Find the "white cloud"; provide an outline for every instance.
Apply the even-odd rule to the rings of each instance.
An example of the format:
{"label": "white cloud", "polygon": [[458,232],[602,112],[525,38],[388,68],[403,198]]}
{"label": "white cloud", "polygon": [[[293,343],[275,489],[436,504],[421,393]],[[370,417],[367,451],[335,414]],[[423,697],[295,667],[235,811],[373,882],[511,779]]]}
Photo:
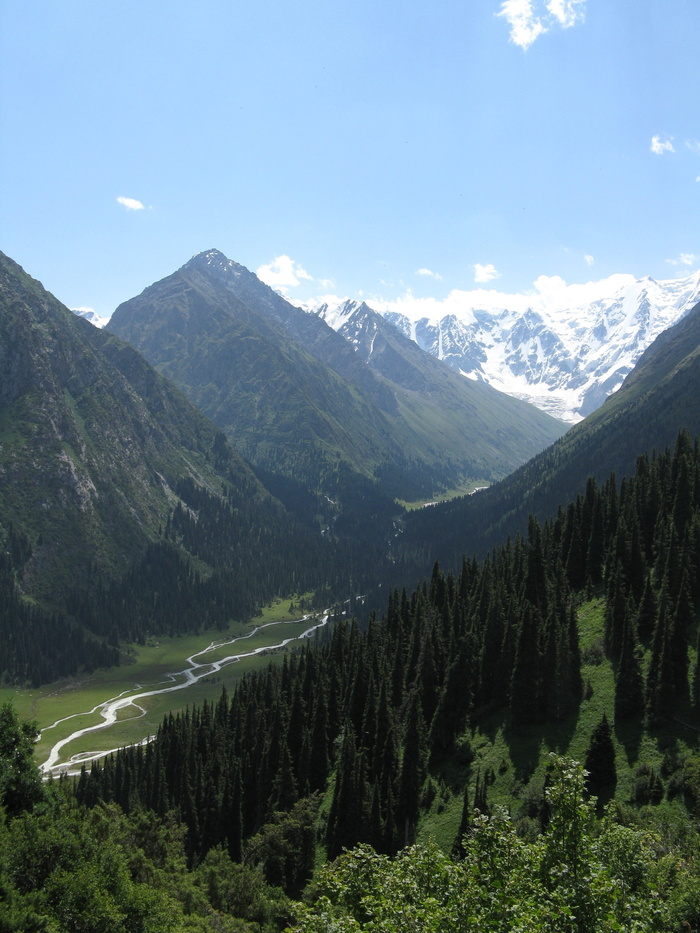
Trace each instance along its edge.
{"label": "white cloud", "polygon": [[569,28],[573,26],[578,22],[583,21],[585,17],[585,0],[549,0],[546,4],[547,10],[556,21],[564,28]]}
{"label": "white cloud", "polygon": [[597,281],[569,284],[560,276],[539,276],[529,291],[522,293],[506,293],[491,289],[453,290],[443,299],[414,297],[410,291],[395,299],[386,299],[375,296],[366,298],[368,305],[378,311],[393,311],[404,315],[410,320],[415,321],[425,318],[435,321],[453,313],[462,320],[468,320],[474,311],[499,312],[506,308],[517,314],[524,314],[530,307],[544,314],[556,314],[558,309],[585,308],[591,303],[611,296],[621,289],[634,283],[635,279],[632,274],[615,274]]}
{"label": "white cloud", "polygon": [[531,0],[506,0],[502,4],[501,9],[497,15],[506,19],[510,27],[510,41],[517,45],[524,50],[528,49],[541,34],[546,32],[546,28],[540,19],[535,16],[532,6]]}
{"label": "white cloud", "polygon": [[692,139],[694,140],[686,140],[685,144],[687,148],[696,153],[700,153],[700,141]]}
{"label": "white cloud", "polygon": [[569,28],[585,19],[585,0],[546,0],[542,12],[536,12],[532,0],[503,0],[500,11],[496,15],[505,19],[510,27],[510,41],[526,51],[539,36],[550,31],[554,26]]}
{"label": "white cloud", "polygon": [[255,271],[259,279],[271,287],[284,292],[289,288],[300,285],[300,279],[313,281],[313,277],[306,272],[300,264],[294,262],[288,255],[284,254],[277,257],[268,264],[262,265]]}
{"label": "white cloud", "polygon": [[660,155],[666,152],[675,152],[671,137],[664,139],[659,135],[656,135],[652,137],[650,149],[654,154]]}
{"label": "white cloud", "polygon": [[498,271],[493,264],[485,264],[476,263],[474,266],[474,281],[479,284],[484,284],[499,278],[501,274]]}
{"label": "white cloud", "polygon": [[666,262],[674,266],[693,266],[698,260],[698,256],[693,253],[681,253],[678,258],[665,260]]}
{"label": "white cloud", "polygon": [[129,210],[133,211],[140,210],[144,210],[144,204],[136,199],[120,196],[116,198],[118,203],[122,205]]}
{"label": "white cloud", "polygon": [[431,270],[427,268],[421,268],[416,271],[416,275],[427,277],[430,277],[438,281],[442,281],[442,276],[438,273],[436,273]]}
{"label": "white cloud", "polygon": [[584,254],[584,259],[586,263],[589,267],[593,265],[595,261],[594,257],[592,255],[588,254]]}

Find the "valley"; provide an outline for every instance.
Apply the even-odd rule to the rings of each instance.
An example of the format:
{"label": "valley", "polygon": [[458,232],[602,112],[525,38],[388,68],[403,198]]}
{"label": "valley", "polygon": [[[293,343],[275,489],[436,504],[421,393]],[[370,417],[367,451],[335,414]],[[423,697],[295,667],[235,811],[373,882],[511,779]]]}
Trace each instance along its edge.
{"label": "valley", "polygon": [[260,620],[225,634],[220,632],[167,639],[162,638],[147,646],[133,648],[134,662],[109,671],[99,672],[78,682],[48,685],[35,691],[0,690],[0,701],[12,700],[19,713],[26,718],[36,719],[40,732],[36,745],[36,758],[43,775],[77,774],[83,764],[89,764],[122,747],[148,741],[157,730],[164,716],[181,711],[185,706],[218,699],[222,689],[232,690],[243,675],[267,665],[274,654],[295,643],[311,637],[329,622],[329,611],[298,618],[288,612],[288,601],[267,608]]}
{"label": "valley", "polygon": [[[357,862],[363,875],[414,859],[447,860],[453,878],[483,862],[474,853],[490,839],[525,858],[533,869],[510,878],[519,912],[534,933],[541,903],[557,917],[592,902],[619,919],[633,906],[642,926],[589,925],[581,930],[679,930],[700,920],[700,730],[700,419],[700,304],[647,347],[621,388],[571,429],[527,404],[453,371],[366,307],[352,340],[270,290],[246,269],[212,249],[117,308],[107,331],[73,314],[5,256],[0,258],[0,357],[7,362],[0,390],[0,664],[0,779],[6,851],[29,852],[20,827],[45,835],[72,821],[59,846],[112,833],[132,884],[149,886],[183,922],[173,930],[325,931],[325,904],[345,923],[348,905],[336,898],[346,865]],[[241,927],[242,907],[220,906],[212,865],[225,876],[255,879],[265,903],[284,898],[284,918]],[[591,871],[574,889],[546,867],[570,818],[580,828]],[[0,861],[15,917],[55,910],[44,885],[17,879]],[[621,835],[645,857],[632,901],[627,863],[616,854]],[[498,870],[468,894],[472,905],[497,883]],[[185,892],[209,879],[198,905]],[[648,907],[651,891],[660,904],[657,925]],[[543,878],[534,898],[522,879]],[[571,851],[556,856],[574,871]]]}

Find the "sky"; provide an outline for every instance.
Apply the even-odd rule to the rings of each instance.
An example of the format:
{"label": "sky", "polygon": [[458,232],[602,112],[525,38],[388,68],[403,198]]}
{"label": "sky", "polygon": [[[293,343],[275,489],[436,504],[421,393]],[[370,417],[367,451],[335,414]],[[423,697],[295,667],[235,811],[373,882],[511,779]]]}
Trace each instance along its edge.
{"label": "sky", "polygon": [[606,290],[611,276],[679,278],[700,268],[700,70],[697,59],[699,0],[253,0],[0,0],[0,248],[71,308],[91,308],[106,318],[118,304],[174,271],[200,251],[217,248],[299,303],[328,296],[363,298],[371,304],[433,302],[439,307],[465,292],[496,304],[502,296]]}

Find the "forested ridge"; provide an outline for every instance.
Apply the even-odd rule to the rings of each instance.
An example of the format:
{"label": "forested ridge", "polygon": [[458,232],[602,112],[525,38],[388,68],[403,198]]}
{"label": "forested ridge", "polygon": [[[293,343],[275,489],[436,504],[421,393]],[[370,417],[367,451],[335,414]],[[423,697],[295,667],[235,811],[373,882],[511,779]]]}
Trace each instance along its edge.
{"label": "forested ridge", "polygon": [[[610,719],[615,725],[635,719],[641,729],[658,733],[675,717],[698,722],[698,607],[700,603],[700,449],[684,432],[673,450],[638,459],[635,475],[618,483],[614,475],[600,487],[591,479],[580,496],[543,525],[531,518],[527,535],[505,543],[481,562],[465,559],[458,574],[443,573],[439,567],[411,593],[392,591],[383,619],[373,618],[365,630],[339,618],[325,641],[286,655],[281,663],[245,678],[233,695],[166,719],[150,746],[125,750],[83,772],[74,790],[79,801],[92,807],[115,802],[127,813],[173,814],[186,829],[184,848],[192,867],[222,847],[230,858],[261,867],[268,881],[297,893],[310,877],[318,854],[332,859],[361,842],[389,857],[415,842],[420,821],[446,763],[468,777],[472,758],[470,732],[487,717],[497,716],[508,732],[574,715],[584,692],[576,613],[592,593],[603,597],[605,608],[600,647],[614,667],[615,687]],[[678,929],[697,929],[700,921],[696,823],[700,805],[698,757],[670,761],[663,774],[647,774],[642,803],[668,795],[685,802],[689,819],[684,853],[695,893]],[[606,717],[591,738],[587,762],[591,790],[604,791],[615,778]],[[466,794],[461,830],[471,831],[473,807],[489,813],[489,775],[473,776],[474,796]],[[606,926],[578,919],[559,929],[666,929],[647,917],[643,925]],[[543,830],[548,822],[545,785],[538,809]],[[331,929],[316,917],[300,929]],[[456,853],[469,852],[456,832]]]}

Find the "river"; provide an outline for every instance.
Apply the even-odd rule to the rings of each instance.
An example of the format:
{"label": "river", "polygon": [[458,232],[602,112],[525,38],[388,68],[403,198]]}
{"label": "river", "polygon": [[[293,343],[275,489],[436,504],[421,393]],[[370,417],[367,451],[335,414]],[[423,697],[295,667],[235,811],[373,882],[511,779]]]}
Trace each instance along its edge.
{"label": "river", "polygon": [[[99,714],[101,721],[95,724],[75,731],[52,746],[46,760],[39,765],[43,775],[78,774],[83,765],[106,756],[119,748],[90,751],[64,756],[63,751],[74,741],[88,734],[107,729],[117,721],[118,712],[132,706],[139,714],[138,718],[146,715],[146,710],[137,702],[147,698],[186,689],[199,681],[242,659],[283,648],[294,641],[306,638],[327,624],[331,610],[326,610],[322,614],[306,615],[301,618],[285,622],[275,621],[258,626],[244,635],[225,640],[213,642],[208,646],[185,659],[186,666],[181,671],[168,673],[165,681],[146,687],[140,684],[98,704],[89,710],[60,719],[40,731],[42,736],[69,720],[89,715]],[[277,643],[264,645],[253,650],[234,653],[215,661],[201,660],[206,655],[251,638],[264,629],[298,623],[308,621],[310,626],[299,635],[283,639]],[[140,744],[147,744],[153,736],[146,736]]]}

